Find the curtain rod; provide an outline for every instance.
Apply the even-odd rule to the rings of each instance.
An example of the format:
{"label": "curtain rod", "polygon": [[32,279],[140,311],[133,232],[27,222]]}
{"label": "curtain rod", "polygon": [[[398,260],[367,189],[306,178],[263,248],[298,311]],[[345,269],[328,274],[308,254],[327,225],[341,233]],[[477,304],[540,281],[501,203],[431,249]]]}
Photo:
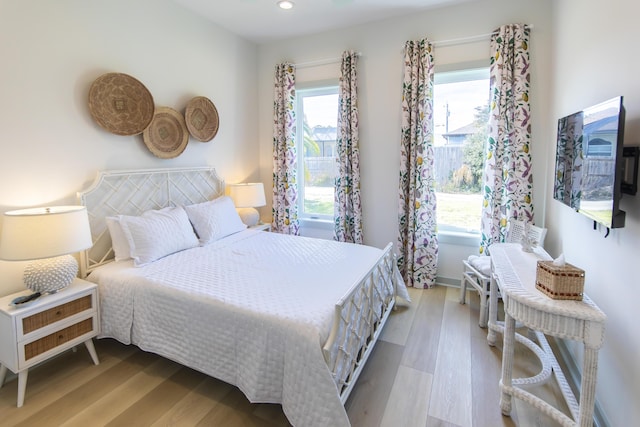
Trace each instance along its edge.
{"label": "curtain rod", "polygon": [[[329,58],[318,60],[291,64],[297,68],[304,68],[316,66],[324,65],[341,62],[342,57],[338,57],[334,58]],[[362,56],[362,52],[355,52],[358,57]]]}
{"label": "curtain rod", "polygon": [[435,47],[439,47],[459,45],[472,43],[487,40],[495,33],[491,32],[493,33],[489,33],[478,35],[472,36],[445,40],[430,42]]}
{"label": "curtain rod", "polygon": [[[472,43],[480,41],[488,40],[492,35],[497,33],[497,31],[492,31],[494,32],[483,34],[459,38],[438,41],[430,42],[435,47],[453,46]],[[533,25],[527,25],[530,31],[534,28]]]}
{"label": "curtain rod", "polygon": [[[435,47],[439,47],[459,45],[477,42],[487,40],[498,31],[492,31],[494,32],[477,35],[459,38],[430,42]],[[318,60],[291,64],[297,68],[304,68],[329,64],[341,62],[342,57],[336,57],[334,58],[329,58]],[[527,25],[530,31],[535,27],[532,25]],[[358,57],[362,56],[362,52],[355,52]]]}

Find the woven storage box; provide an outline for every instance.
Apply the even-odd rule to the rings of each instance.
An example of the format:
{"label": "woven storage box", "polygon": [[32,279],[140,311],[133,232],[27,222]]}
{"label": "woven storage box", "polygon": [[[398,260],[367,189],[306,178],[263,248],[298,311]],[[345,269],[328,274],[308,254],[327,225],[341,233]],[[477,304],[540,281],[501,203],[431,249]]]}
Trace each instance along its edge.
{"label": "woven storage box", "polygon": [[538,261],[536,273],[536,288],[551,298],[561,300],[582,300],[584,287],[584,271],[572,265],[567,263],[563,266],[555,266],[552,261]]}

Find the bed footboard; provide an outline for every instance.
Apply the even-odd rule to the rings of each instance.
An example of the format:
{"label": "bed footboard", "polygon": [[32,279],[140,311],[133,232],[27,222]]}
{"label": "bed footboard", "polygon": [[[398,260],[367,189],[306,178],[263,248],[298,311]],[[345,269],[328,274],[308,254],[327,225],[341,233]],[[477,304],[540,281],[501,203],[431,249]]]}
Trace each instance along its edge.
{"label": "bed footboard", "polygon": [[336,382],[342,403],[345,403],[372,350],[393,307],[398,275],[394,274],[396,263],[390,242],[385,248],[381,257],[374,267],[336,303],[333,326],[329,337],[323,348],[324,358]]}

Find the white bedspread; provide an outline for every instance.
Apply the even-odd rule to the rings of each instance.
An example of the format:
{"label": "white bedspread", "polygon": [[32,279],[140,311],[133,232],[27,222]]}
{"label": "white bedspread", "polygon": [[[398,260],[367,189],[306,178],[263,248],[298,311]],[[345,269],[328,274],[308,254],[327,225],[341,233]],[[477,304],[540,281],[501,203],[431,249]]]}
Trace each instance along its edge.
{"label": "white bedspread", "polygon": [[[280,403],[290,422],[296,426],[348,426],[349,422],[334,381],[323,357],[321,349],[329,334],[336,301],[376,263],[383,250],[371,247],[247,230],[203,247],[193,248],[164,258],[144,267],[134,268],[131,261],[114,262],[98,268],[88,278],[99,284],[101,308],[102,336],[133,344],[238,386],[251,402]],[[400,296],[407,298],[406,290],[402,284]]]}

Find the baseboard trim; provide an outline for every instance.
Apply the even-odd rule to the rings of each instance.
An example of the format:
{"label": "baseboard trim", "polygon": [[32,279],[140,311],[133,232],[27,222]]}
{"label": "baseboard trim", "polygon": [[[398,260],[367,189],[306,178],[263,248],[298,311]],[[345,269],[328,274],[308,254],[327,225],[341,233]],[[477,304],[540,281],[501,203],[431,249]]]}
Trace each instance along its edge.
{"label": "baseboard trim", "polygon": [[437,275],[435,283],[438,285],[446,286],[451,287],[460,287],[460,279],[455,279],[446,277],[438,276]]}

